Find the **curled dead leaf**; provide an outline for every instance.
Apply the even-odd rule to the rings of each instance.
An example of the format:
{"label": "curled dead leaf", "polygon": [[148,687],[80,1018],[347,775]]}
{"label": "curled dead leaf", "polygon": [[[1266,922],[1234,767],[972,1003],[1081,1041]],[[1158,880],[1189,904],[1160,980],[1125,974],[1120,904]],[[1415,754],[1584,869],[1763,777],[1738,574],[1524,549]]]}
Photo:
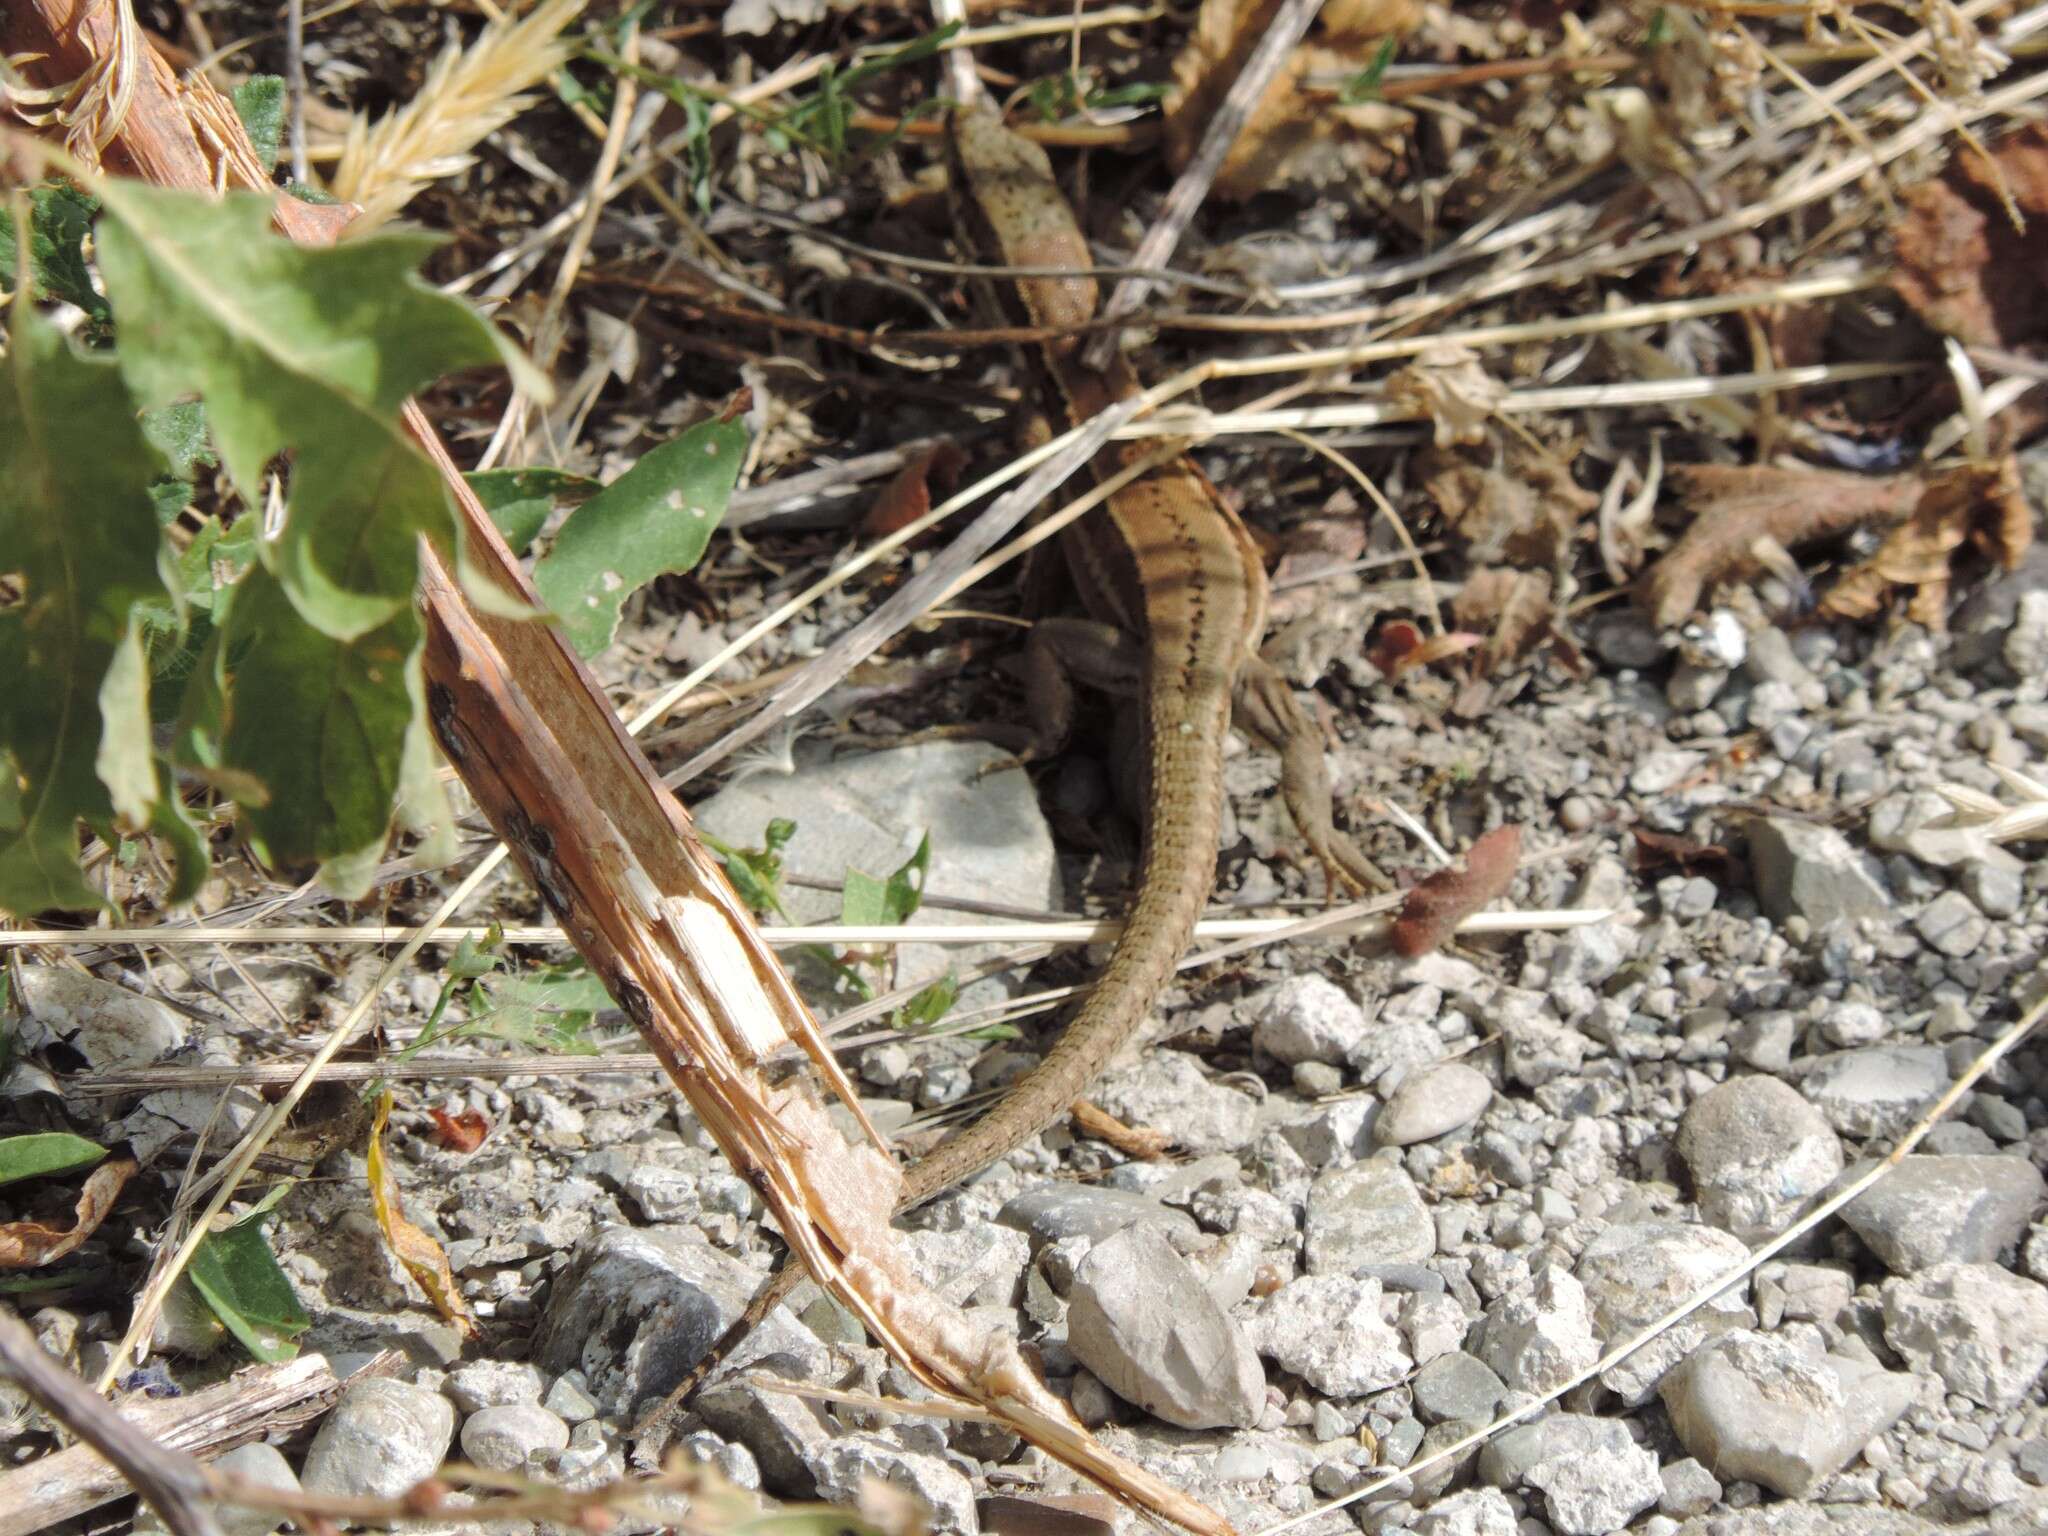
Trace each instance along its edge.
{"label": "curled dead leaf", "polygon": [[1528,653],[1549,626],[1552,610],[1550,579],[1536,572],[1502,567],[1487,567],[1471,572],[1451,606],[1451,613],[1462,629],[1486,634],[1484,668],[1488,674]]}
{"label": "curled dead leaf", "polygon": [[445,1252],[429,1234],[405,1217],[401,1197],[382,1141],[393,1099],[388,1090],[380,1099],[370,1131],[367,1148],[367,1178],[374,1214],[387,1245],[444,1318],[456,1324],[467,1336],[477,1332],[476,1321],[457,1287]]}
{"label": "curled dead leaf", "polygon": [[[1380,174],[1390,167],[1413,122],[1412,114],[1379,101],[1349,105],[1305,97],[1304,82],[1310,77],[1354,75],[1371,67],[1381,39],[1403,35],[1419,25],[1423,15],[1421,0],[1328,0],[1320,17],[1324,40],[1298,47],[1254,106],[1217,175],[1211,192],[1222,199],[1240,200],[1286,185],[1326,185],[1361,174]],[[1279,0],[1203,0],[1192,35],[1172,65],[1173,86],[1163,104],[1167,155],[1176,172],[1190,161],[1203,133],[1278,8]]]}
{"label": "curled dead leaf", "polygon": [[1172,1135],[1156,1128],[1131,1126],[1088,1100],[1074,1101],[1070,1111],[1075,1129],[1082,1134],[1106,1143],[1133,1159],[1152,1161],[1163,1157],[1172,1144]]}
{"label": "curled dead leaf", "polygon": [[483,1142],[488,1134],[489,1125],[483,1114],[472,1108],[465,1108],[453,1114],[438,1108],[429,1108],[429,1113],[434,1123],[437,1142],[446,1149],[465,1154],[475,1151]]}
{"label": "curled dead leaf", "polygon": [[940,498],[951,494],[966,463],[966,454],[950,439],[935,443],[906,461],[875,498],[863,520],[863,531],[874,538],[891,535],[928,514],[933,504],[935,487]]}
{"label": "curled dead leaf", "polygon": [[74,1210],[74,1225],[61,1229],[41,1222],[24,1220],[0,1225],[0,1268],[9,1269],[41,1267],[74,1252],[103,1222],[129,1178],[138,1170],[135,1158],[121,1157],[104,1162],[87,1177]]}
{"label": "curled dead leaf", "polygon": [[1417,669],[1484,646],[1487,642],[1483,635],[1462,631],[1452,631],[1430,638],[1414,648],[1399,660],[1390,676],[1396,678],[1410,670]]}
{"label": "curled dead leaf", "polygon": [[1501,895],[1511,882],[1519,862],[1521,839],[1518,827],[1504,824],[1478,838],[1467,853],[1463,869],[1439,871],[1413,887],[1391,929],[1391,944],[1400,955],[1412,958],[1436,949],[1455,931],[1459,923]]}
{"label": "curled dead leaf", "polygon": [[2048,337],[2048,128],[2034,123],[2006,136],[1993,147],[1992,160],[1960,145],[1942,176],[1911,188],[1903,196],[1906,212],[1894,234],[1898,264],[1893,287],[1931,328],[1970,344],[2012,349]]}
{"label": "curled dead leaf", "polygon": [[1422,451],[1417,474],[1447,527],[1464,541],[1469,557],[1478,564],[1505,563],[1548,570],[1558,565],[1579,536],[1587,517],[1599,506],[1599,498],[1572,480],[1569,463],[1554,455],[1510,447],[1500,466],[1476,462],[1469,455],[1439,447]]}
{"label": "curled dead leaf", "polygon": [[1405,658],[1425,641],[1423,633],[1417,625],[1407,620],[1392,620],[1381,626],[1367,654],[1367,659],[1383,674],[1392,677]]}

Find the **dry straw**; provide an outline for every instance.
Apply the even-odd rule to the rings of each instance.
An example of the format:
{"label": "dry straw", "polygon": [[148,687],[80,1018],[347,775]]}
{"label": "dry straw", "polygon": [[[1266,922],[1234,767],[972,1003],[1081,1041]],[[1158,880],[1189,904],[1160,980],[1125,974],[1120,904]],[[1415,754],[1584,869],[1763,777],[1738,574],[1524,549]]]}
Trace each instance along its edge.
{"label": "dry straw", "polygon": [[360,115],[352,116],[330,190],[363,209],[349,228],[353,236],[389,221],[429,183],[458,174],[472,164],[474,147],[530,104],[522,94],[564,64],[576,48],[562,31],[583,10],[584,0],[544,0],[522,19],[502,18],[488,26],[468,49],[451,46],[438,57],[414,100],[371,125]]}

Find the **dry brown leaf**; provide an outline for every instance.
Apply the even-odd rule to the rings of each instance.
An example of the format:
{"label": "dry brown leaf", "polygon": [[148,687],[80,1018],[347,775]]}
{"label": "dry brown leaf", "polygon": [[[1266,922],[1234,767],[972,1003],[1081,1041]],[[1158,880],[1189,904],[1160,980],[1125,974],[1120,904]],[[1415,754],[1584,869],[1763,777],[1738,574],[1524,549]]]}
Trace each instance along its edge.
{"label": "dry brown leaf", "polygon": [[1527,568],[1555,569],[1578,537],[1585,517],[1599,506],[1599,498],[1573,482],[1568,467],[1549,455],[1512,452],[1501,467],[1480,464],[1453,450],[1425,449],[1416,472],[1447,527],[1460,537],[1470,558],[1481,565],[1503,561]]}
{"label": "dry brown leaf", "polygon": [[430,1108],[428,1112],[434,1122],[437,1142],[446,1149],[465,1154],[475,1151],[485,1141],[489,1128],[488,1121],[480,1112],[472,1108],[466,1108],[452,1114],[438,1108]]}
{"label": "dry brown leaf", "polygon": [[1693,519],[1678,543],[1646,573],[1639,590],[1640,601],[1658,625],[1669,628],[1681,623],[1698,607],[1703,592],[1712,582],[1747,574],[1757,568],[1759,548],[1786,548],[1838,535],[1869,520],[1894,521],[1905,516],[1919,496],[1920,483],[1915,476],[1874,477],[1819,470],[1697,464],[1670,466],[1666,476],[1689,508]]}
{"label": "dry brown leaf", "polygon": [[2032,513],[2021,491],[2017,463],[2010,455],[1992,465],[1965,465],[1927,479],[1910,516],[1890,532],[1874,554],[1845,575],[1821,604],[1823,613],[1856,619],[1876,614],[1896,588],[1910,590],[1907,618],[1933,631],[1945,629],[1953,555],[1968,543],[2009,570],[2016,567],[2032,543]]}
{"label": "dry brown leaf", "polygon": [[[1211,193],[1226,200],[1241,200],[1285,185],[1329,185],[1362,172],[1380,173],[1393,164],[1393,146],[1404,140],[1413,119],[1409,112],[1378,102],[1343,107],[1324,96],[1306,100],[1301,85],[1306,77],[1355,73],[1370,65],[1381,37],[1404,35],[1422,21],[1421,0],[1340,0],[1325,7],[1321,25],[1330,45],[1307,43],[1288,58],[1251,112],[1215,180]],[[1173,87],[1163,104],[1168,160],[1177,172],[1188,163],[1211,119],[1277,9],[1279,0],[1203,0],[1193,32],[1172,66]]]}
{"label": "dry brown leaf", "polygon": [[951,494],[966,463],[966,454],[949,439],[933,444],[907,461],[876,496],[863,521],[863,531],[874,538],[893,534],[928,514],[933,504],[934,487],[941,498]]}
{"label": "dry brown leaf", "polygon": [[66,1229],[34,1221],[18,1221],[0,1225],[0,1269],[41,1267],[64,1257],[78,1248],[101,1225],[128,1179],[137,1171],[137,1161],[128,1156],[102,1162],[87,1178],[76,1204],[74,1225]]}
{"label": "dry brown leaf", "polygon": [[454,1279],[446,1254],[432,1237],[405,1217],[400,1193],[381,1142],[393,1100],[388,1091],[380,1098],[369,1136],[367,1151],[367,1177],[374,1214],[388,1247],[446,1320],[453,1322],[467,1335],[475,1335],[477,1324]]}
{"label": "dry brown leaf", "polygon": [[1747,866],[1726,847],[1639,827],[1632,830],[1636,844],[1635,863],[1638,873],[1653,873],[1672,868],[1687,875],[1701,873],[1732,889],[1747,889],[1749,882]]}
{"label": "dry brown leaf", "polygon": [[1518,827],[1506,824],[1481,836],[1468,851],[1463,870],[1440,870],[1412,888],[1391,931],[1391,944],[1400,955],[1412,958],[1438,948],[1465,918],[1482,909],[1506,890],[1518,867],[1521,841]]}
{"label": "dry brown leaf", "polygon": [[1547,627],[1551,614],[1551,582],[1547,575],[1505,567],[1486,567],[1471,572],[1450,608],[1460,628],[1488,634],[1483,670],[1489,674],[1526,654]]}
{"label": "dry brown leaf", "polygon": [[[1969,344],[2015,348],[2048,337],[2048,129],[2035,123],[2007,136],[1994,147],[1995,170],[1976,151],[1960,146],[1943,176],[1910,189],[1903,195],[1907,213],[1894,234],[1898,264],[1893,287],[1930,327]],[[2001,195],[2008,190],[2025,220],[2025,230],[2016,228]]]}
{"label": "dry brown leaf", "polygon": [[1434,346],[1416,356],[1414,361],[1391,374],[1384,385],[1388,401],[1406,407],[1431,422],[1436,446],[1440,449],[1456,444],[1479,445],[1486,441],[1486,425],[1507,393],[1506,387],[1487,373],[1475,352],[1455,344]]}

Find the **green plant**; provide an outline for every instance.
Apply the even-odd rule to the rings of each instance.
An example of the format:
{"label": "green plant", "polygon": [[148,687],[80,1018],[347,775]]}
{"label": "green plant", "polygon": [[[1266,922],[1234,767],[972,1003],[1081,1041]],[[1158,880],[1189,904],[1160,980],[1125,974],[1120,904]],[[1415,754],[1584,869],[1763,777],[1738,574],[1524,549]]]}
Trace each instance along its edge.
{"label": "green plant", "polygon": [[1348,107],[1381,100],[1383,77],[1396,54],[1396,39],[1389,37],[1382,41],[1367,65],[1346,80],[1339,94],[1339,101]]}
{"label": "green plant", "polygon": [[[405,398],[445,374],[476,367],[506,367],[535,395],[546,385],[483,319],[418,280],[432,237],[395,232],[327,248],[298,247],[271,232],[267,199],[239,195],[216,201],[125,181],[53,181],[13,200],[0,227],[0,273],[16,288],[0,372],[0,660],[11,685],[0,693],[0,910],[21,914],[102,903],[79,869],[81,822],[117,849],[123,836],[152,829],[175,854],[174,902],[198,890],[209,856],[188,788],[208,788],[232,803],[257,854],[276,867],[315,865],[334,891],[360,893],[396,825],[433,839],[448,828],[421,706],[424,629],[413,602],[423,539],[465,573],[461,525],[439,474],[400,424]],[[570,517],[536,567],[536,580],[586,654],[610,642],[625,597],[656,575],[692,564],[722,513],[745,452],[741,426],[712,420],[659,447]],[[527,470],[520,530],[537,530],[532,503],[566,484]],[[489,582],[465,580],[473,602],[535,618]],[[44,310],[61,304],[83,317],[67,338]],[[275,104],[260,91],[244,107],[259,118]]]}
{"label": "green plant", "polygon": [[[420,1035],[393,1056],[395,1062],[405,1061],[425,1050],[466,1039],[487,1038],[515,1042],[536,1050],[588,1054],[594,1050],[586,1035],[595,1013],[613,1005],[602,983],[583,966],[546,966],[528,971],[513,971],[503,949],[503,930],[494,922],[481,940],[465,936],[448,963],[441,990]],[[460,997],[465,1017],[453,1023],[446,1022],[448,1010]],[[382,1091],[381,1081],[366,1088],[366,1097]]]}

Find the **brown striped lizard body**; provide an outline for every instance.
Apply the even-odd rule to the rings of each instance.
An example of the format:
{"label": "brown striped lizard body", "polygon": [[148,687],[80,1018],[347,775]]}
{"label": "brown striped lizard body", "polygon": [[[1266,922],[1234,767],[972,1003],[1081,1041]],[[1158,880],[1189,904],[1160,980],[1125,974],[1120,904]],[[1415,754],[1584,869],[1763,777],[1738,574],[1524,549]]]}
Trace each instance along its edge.
{"label": "brown striped lizard body", "polygon": [[[1331,823],[1320,741],[1279,678],[1257,656],[1268,604],[1265,572],[1246,528],[1191,459],[1183,455],[1147,471],[1059,534],[1060,550],[1092,621],[1044,620],[1033,631],[1029,686],[1041,736],[1033,755],[1060,745],[1072,707],[1071,677],[1135,688],[1142,702],[1144,789],[1143,845],[1136,897],[1107,967],[1047,1055],[988,1113],[906,1168],[898,1208],[912,1206],[972,1176],[1054,1122],[1146,1022],[1189,942],[1213,886],[1221,822],[1225,741],[1233,718],[1280,749],[1283,792],[1303,834],[1335,878],[1351,888],[1385,881]],[[1076,274],[997,280],[998,298],[1014,325],[1077,328],[1097,311],[1092,256],[1041,148],[1011,133],[987,110],[961,110],[954,118],[949,144],[955,202],[984,262],[1009,267],[1066,269]],[[1042,343],[1031,355],[1047,411],[1059,426],[1077,425],[1140,388],[1121,353],[1099,372],[1082,363],[1078,338]],[[787,1264],[710,1357],[711,1362],[787,1293],[801,1272]],[[1115,474],[1144,451],[1137,445],[1110,444],[1090,467],[1099,479]],[[676,1402],[701,1380],[709,1361],[670,1396]]]}

